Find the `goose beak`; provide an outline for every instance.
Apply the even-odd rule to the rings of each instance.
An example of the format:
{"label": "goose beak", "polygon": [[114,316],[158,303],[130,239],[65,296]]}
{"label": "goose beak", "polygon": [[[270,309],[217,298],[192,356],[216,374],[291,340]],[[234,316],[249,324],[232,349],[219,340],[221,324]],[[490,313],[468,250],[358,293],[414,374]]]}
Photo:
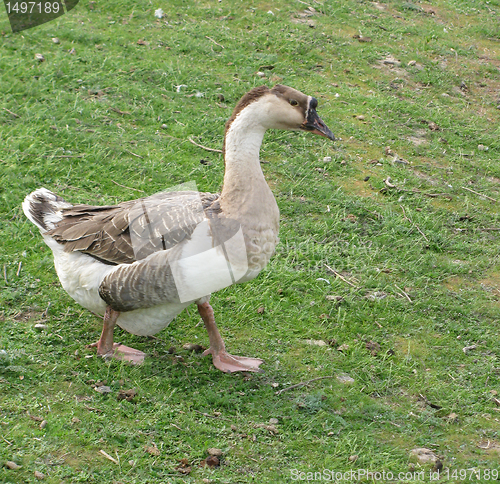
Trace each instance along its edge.
{"label": "goose beak", "polygon": [[310,132],[327,138],[333,141],[335,140],[335,136],[318,115],[314,108],[310,107],[308,111],[307,118],[301,126],[301,129],[306,130]]}

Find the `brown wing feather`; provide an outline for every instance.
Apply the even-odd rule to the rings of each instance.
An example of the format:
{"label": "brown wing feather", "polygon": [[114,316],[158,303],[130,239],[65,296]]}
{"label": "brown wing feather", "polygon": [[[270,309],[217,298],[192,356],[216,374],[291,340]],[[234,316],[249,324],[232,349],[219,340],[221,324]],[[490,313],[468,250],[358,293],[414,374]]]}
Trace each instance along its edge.
{"label": "brown wing feather", "polygon": [[104,206],[76,205],[63,211],[63,218],[55,228],[46,233],[64,246],[66,252],[78,251],[83,252],[107,264],[130,264],[154,252],[171,248],[190,236],[205,214],[210,217],[216,216],[220,211],[218,194],[191,192],[166,192],[142,199],[124,202],[115,206]]}

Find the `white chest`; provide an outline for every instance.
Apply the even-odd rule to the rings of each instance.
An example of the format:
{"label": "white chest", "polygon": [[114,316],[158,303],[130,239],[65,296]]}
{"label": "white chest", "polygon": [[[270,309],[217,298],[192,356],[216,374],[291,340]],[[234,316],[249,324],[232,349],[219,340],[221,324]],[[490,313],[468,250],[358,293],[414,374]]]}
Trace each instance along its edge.
{"label": "white chest", "polygon": [[245,241],[248,264],[248,270],[244,277],[237,281],[240,283],[246,282],[255,278],[265,267],[275,252],[275,248],[279,241],[276,231],[271,229],[267,229],[262,231],[250,230],[245,230]]}

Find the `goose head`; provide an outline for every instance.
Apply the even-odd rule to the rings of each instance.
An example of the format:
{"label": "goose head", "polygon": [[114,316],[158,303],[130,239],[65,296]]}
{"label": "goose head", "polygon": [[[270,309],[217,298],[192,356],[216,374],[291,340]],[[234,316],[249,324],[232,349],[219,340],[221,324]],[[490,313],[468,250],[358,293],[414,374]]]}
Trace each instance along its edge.
{"label": "goose head", "polygon": [[313,97],[306,95],[299,91],[290,87],[282,85],[277,85],[272,88],[265,86],[256,87],[243,96],[237,105],[226,127],[226,133],[233,123],[241,114],[245,113],[245,123],[248,128],[254,124],[266,129],[302,130],[326,137],[331,140],[335,140],[334,135],[318,115],[316,111],[319,102]]}

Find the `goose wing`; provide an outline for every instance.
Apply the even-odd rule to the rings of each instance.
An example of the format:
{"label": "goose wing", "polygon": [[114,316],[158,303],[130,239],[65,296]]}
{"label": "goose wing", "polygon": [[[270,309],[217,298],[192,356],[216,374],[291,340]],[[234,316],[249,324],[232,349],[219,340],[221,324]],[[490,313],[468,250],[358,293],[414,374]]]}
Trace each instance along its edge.
{"label": "goose wing", "polygon": [[154,252],[171,248],[190,237],[197,225],[208,216],[212,217],[220,211],[218,194],[204,193],[192,191],[180,191],[178,192],[165,192],[140,199],[124,202],[117,205],[105,206],[75,205],[62,211],[63,217],[54,228],[46,233],[64,246],[64,250],[68,252],[79,251],[87,254],[109,265],[128,264],[145,258]]}

